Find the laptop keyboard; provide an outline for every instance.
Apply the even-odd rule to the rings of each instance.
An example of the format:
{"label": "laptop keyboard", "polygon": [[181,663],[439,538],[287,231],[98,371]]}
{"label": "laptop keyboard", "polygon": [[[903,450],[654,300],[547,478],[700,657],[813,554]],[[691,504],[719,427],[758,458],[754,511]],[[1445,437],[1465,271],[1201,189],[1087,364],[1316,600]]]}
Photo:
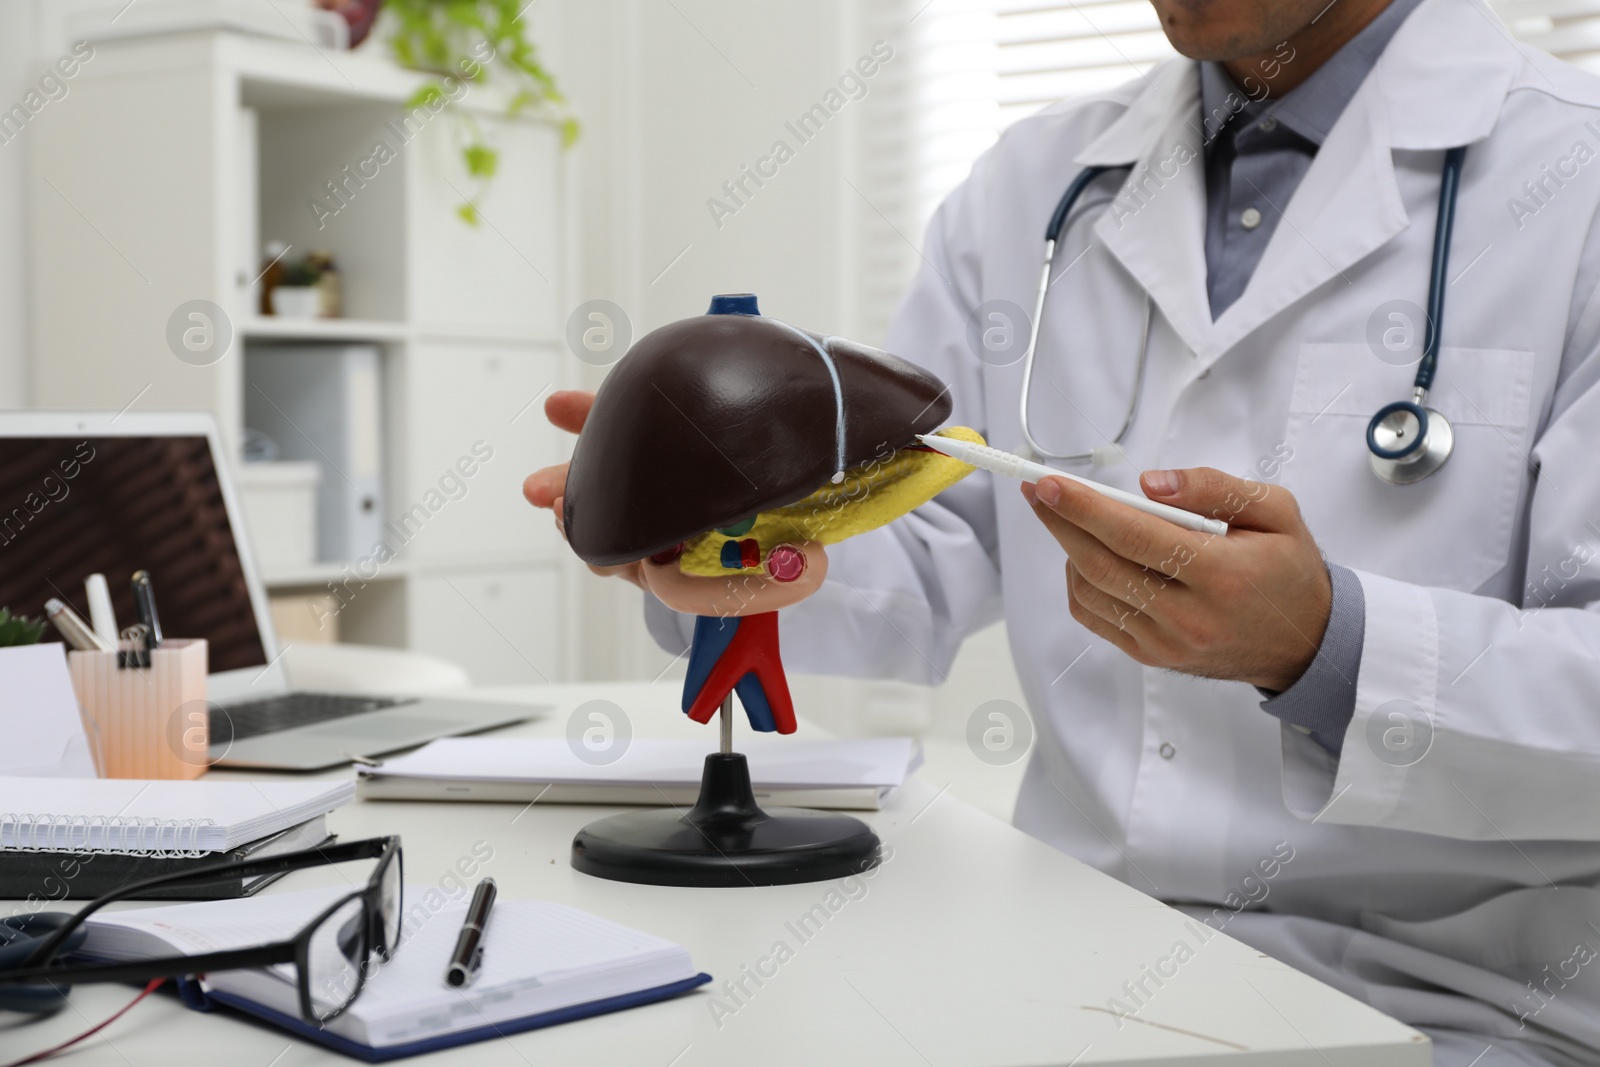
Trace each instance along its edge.
{"label": "laptop keyboard", "polygon": [[307,725],[315,724],[411,702],[410,700],[376,696],[303,692],[293,692],[225,706],[213,706],[210,710],[210,734],[214,741],[230,738],[235,741]]}

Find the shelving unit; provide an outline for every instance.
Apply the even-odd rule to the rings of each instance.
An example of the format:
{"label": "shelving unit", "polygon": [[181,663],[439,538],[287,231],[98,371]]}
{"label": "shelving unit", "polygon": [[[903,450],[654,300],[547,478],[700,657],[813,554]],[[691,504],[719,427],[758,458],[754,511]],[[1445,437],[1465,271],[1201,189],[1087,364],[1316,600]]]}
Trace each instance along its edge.
{"label": "shelving unit", "polygon": [[[360,574],[346,568],[347,564],[318,562],[302,566],[295,566],[276,568],[270,567],[264,568],[263,581],[271,590],[292,590],[307,589],[323,592],[330,583],[336,585],[354,575],[360,579]],[[371,578],[361,580],[372,582],[389,581],[401,579],[409,574],[410,569],[404,562],[394,561],[373,574]]]}
{"label": "shelving unit", "polygon": [[243,320],[238,326],[239,333],[247,340],[354,341],[390,342],[408,340],[409,332],[406,323],[342,318],[301,320],[270,317],[256,317]]}
{"label": "shelving unit", "polygon": [[[34,405],[54,408],[210,409],[236,456],[244,428],[243,369],[255,343],[370,342],[382,350],[385,514],[392,524],[410,517],[407,536],[386,537],[398,557],[375,570],[326,561],[265,575],[273,589],[343,593],[342,639],[420,649],[457,660],[481,683],[565,679],[575,654],[563,625],[574,567],[547,519],[524,504],[519,487],[527,472],[558,459],[566,447],[541,418],[536,400],[576,373],[563,345],[566,191],[558,131],[536,120],[508,120],[492,92],[475,88],[461,102],[501,152],[500,172],[476,228],[454,215],[469,184],[459,157],[458,131],[450,114],[406,114],[403,104],[425,80],[373,53],[326,53],[306,44],[215,33],[192,33],[96,44],[96,55],[33,141],[30,179]],[[299,321],[259,316],[254,287],[264,240],[289,241],[292,255],[326,248],[341,267],[347,319]],[[179,359],[167,345],[168,320],[179,306],[199,298],[220,305],[235,329],[232,349],[208,367]],[[450,474],[475,447],[492,452],[469,479]],[[389,162],[362,168],[380,141],[392,150]]]}

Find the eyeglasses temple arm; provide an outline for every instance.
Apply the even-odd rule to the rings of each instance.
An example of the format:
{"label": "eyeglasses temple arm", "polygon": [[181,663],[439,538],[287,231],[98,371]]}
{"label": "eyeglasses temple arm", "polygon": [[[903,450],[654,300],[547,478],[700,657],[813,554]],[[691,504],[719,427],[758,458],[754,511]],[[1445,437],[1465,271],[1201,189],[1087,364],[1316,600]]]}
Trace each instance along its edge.
{"label": "eyeglasses temple arm", "polygon": [[177,874],[161,875],[125,886],[92,901],[40,942],[25,962],[28,967],[41,967],[49,961],[74,930],[78,929],[94,912],[105,906],[159,885],[177,885],[193,881],[211,881],[221,877],[244,878],[381,856],[397,839],[389,837],[366,839],[256,860],[226,861]]}
{"label": "eyeglasses temple arm", "polygon": [[0,971],[0,984],[39,984],[44,982],[81,983],[140,980],[162,977],[174,977],[224,970],[262,967],[295,961],[295,943],[290,941],[242,949],[221,951],[203,954],[145,959],[113,963],[100,963],[61,967],[33,967],[16,970]]}

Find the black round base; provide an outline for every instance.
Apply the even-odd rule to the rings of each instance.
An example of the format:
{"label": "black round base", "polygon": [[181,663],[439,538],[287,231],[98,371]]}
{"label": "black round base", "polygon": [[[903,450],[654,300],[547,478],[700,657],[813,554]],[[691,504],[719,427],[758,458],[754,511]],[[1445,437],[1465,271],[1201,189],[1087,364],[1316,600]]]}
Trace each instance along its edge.
{"label": "black round base", "polygon": [[573,841],[572,866],[581,872],[608,879],[644,884],[712,887],[781,885],[835,879],[869,870],[878,864],[879,838],[864,822],[846,815],[793,808],[762,809],[755,803],[745,756],[736,753],[707,755],[699,802],[688,812],[668,808],[624,813],[596,821],[579,832]]}

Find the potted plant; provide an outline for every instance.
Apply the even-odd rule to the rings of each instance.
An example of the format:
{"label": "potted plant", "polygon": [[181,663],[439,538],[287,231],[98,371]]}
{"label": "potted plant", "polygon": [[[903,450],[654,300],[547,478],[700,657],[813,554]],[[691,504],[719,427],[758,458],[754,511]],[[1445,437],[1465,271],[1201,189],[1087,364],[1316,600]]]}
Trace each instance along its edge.
{"label": "potted plant", "polygon": [[281,279],[271,290],[270,301],[273,314],[278,317],[298,319],[309,319],[319,317],[322,306],[322,294],[319,284],[323,271],[307,257],[283,264]]}
{"label": "potted plant", "polygon": [[[506,114],[514,116],[528,112],[541,113],[560,128],[563,148],[575,142],[580,130],[550,72],[541,63],[520,13],[528,7],[527,0],[387,0],[384,10],[391,16],[392,30],[388,39],[394,57],[405,67],[439,76],[440,81],[423,86],[407,103],[408,110],[424,106],[436,111],[452,106],[462,93],[445,91],[453,85],[479,86],[493,79],[511,87]],[[465,131],[462,156],[466,171],[475,186],[471,196],[456,209],[459,217],[469,224],[477,225],[480,205],[498,168],[499,156],[480,126],[465,109],[452,109]]]}
{"label": "potted plant", "polygon": [[0,648],[37,644],[46,629],[46,622],[18,615],[12,615],[8,607],[0,606]]}

